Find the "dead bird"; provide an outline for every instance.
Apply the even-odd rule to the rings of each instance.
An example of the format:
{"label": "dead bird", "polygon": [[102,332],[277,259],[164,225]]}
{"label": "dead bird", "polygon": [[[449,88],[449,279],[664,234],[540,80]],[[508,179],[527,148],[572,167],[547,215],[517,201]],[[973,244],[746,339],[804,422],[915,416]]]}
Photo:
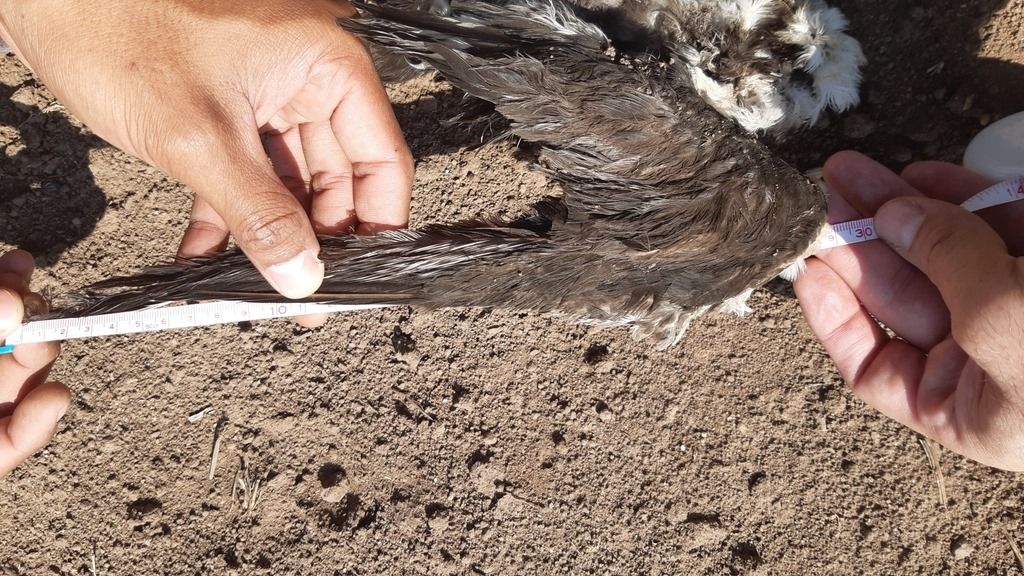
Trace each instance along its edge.
{"label": "dead bird", "polygon": [[[820,190],[755,139],[736,116],[723,116],[685,67],[670,65],[648,49],[624,63],[608,55],[615,43],[581,8],[558,0],[465,1],[448,4],[443,12],[356,2],[362,17],[339,23],[382,50],[435,70],[466,93],[491,103],[518,137],[541,145],[540,168],[563,187],[564,196],[539,202],[532,211],[513,221],[486,219],[375,235],[320,238],[327,273],[320,291],[307,301],[329,303],[410,305],[426,308],[474,306],[561,313],[580,321],[603,326],[630,326],[635,337],[654,337],[662,348],[678,342],[692,318],[712,310],[744,311],[750,291],[801,261],[824,224],[825,200]],[[273,301],[280,299],[239,250],[155,268],[138,275],[104,281],[75,296],[66,316],[118,312],[181,301],[222,300]]]}
{"label": "dead bird", "polygon": [[[599,25],[616,49],[630,53],[655,54],[675,69],[669,82],[697,91],[707,103],[751,132],[780,135],[815,123],[826,109],[841,112],[859,103],[860,68],[865,62],[859,43],[845,32],[848,22],[840,11],[820,0],[571,0],[581,18]],[[473,20],[462,3],[451,4],[450,0],[377,0],[376,4],[409,12],[421,11],[439,15],[461,14],[463,23]],[[371,44],[384,79],[405,79],[427,68],[399,53]],[[529,2],[515,2],[523,9],[534,9],[538,18],[546,18],[547,7],[541,4],[531,7]]]}

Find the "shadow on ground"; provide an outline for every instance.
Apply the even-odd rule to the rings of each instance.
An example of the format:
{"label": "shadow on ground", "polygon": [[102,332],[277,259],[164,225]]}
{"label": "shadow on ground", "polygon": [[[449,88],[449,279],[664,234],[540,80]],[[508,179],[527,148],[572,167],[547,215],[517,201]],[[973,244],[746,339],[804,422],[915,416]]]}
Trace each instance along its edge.
{"label": "shadow on ground", "polygon": [[31,80],[18,87],[0,83],[0,152],[0,205],[0,241],[30,251],[45,263],[52,263],[66,250],[90,234],[106,209],[106,201],[102,192],[95,183],[89,163],[89,150],[107,145],[102,140],[87,134],[68,120],[59,106],[23,102],[32,99],[12,98],[20,89],[32,91],[35,82]]}

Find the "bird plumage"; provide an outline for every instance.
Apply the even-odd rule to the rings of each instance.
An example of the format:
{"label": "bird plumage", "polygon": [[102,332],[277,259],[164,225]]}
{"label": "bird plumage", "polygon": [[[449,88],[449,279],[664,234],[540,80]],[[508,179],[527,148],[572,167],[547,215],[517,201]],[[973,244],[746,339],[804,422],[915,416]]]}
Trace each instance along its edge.
{"label": "bird plumage", "polygon": [[[865,60],[858,42],[846,33],[847,21],[840,11],[820,0],[573,0],[569,3],[583,10],[578,21],[597,23],[619,50],[658,54],[674,69],[673,84],[687,84],[719,112],[751,132],[783,135],[795,129],[815,124],[826,110],[841,112],[859,103],[860,68]],[[377,4],[408,12],[424,11],[439,15],[456,14],[465,3],[450,4],[448,0],[377,0]],[[421,66],[409,67],[408,59],[397,53],[376,49],[377,58],[385,78],[405,79],[425,69]],[[545,2],[532,6],[539,18],[551,10]]]}
{"label": "bird plumage", "polygon": [[[825,201],[818,189],[732,120],[717,113],[688,78],[649,51],[629,60],[629,66],[608,56],[612,40],[576,7],[558,0],[461,1],[439,12],[357,3],[362,17],[340,23],[383,51],[434,69],[467,93],[492,103],[518,137],[541,145],[540,166],[564,189],[564,197],[542,201],[529,213],[514,221],[483,220],[361,237],[345,236],[320,239],[327,272],[323,286],[311,302],[408,304],[422,307],[485,306],[558,313],[598,325],[631,325],[634,335],[655,337],[662,348],[678,341],[692,318],[713,309],[740,310],[751,289],[766,282],[804,255],[824,223]],[[190,262],[155,268],[141,275],[103,282],[78,295],[72,315],[114,312],[184,300],[273,300],[279,298],[238,250]]]}

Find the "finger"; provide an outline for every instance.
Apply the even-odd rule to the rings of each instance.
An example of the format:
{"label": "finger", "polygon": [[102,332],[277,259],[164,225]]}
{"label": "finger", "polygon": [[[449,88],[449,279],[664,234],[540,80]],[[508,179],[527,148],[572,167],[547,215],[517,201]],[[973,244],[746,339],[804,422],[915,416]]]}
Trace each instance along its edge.
{"label": "finger", "polygon": [[934,161],[921,161],[909,165],[903,169],[900,176],[916,189],[922,192],[925,196],[955,204],[960,204],[978,192],[992,186],[996,182],[956,164]]}
{"label": "finger", "polygon": [[407,224],[414,168],[411,153],[406,145],[384,88],[377,76],[369,57],[363,49],[364,57],[354,64],[352,72],[347,82],[347,89],[331,119],[331,124],[340,145],[352,166],[354,206],[359,223],[359,232],[370,233],[379,230],[403,227]]}
{"label": "finger", "polygon": [[[994,181],[955,164],[928,161],[911,164],[903,170],[901,177],[928,197],[946,201],[955,204],[960,204],[976,194],[994,185]],[[1024,229],[1020,224],[1024,219],[1024,203],[1019,201],[982,210],[977,213],[995,229],[1007,244],[1012,255],[1019,256],[1024,255]]]}
{"label": "finger", "polygon": [[925,356],[920,350],[903,341],[890,339],[863,307],[853,291],[836,272],[817,259],[808,259],[808,268],[793,284],[806,320],[817,338],[821,341],[842,376],[858,397],[883,414],[917,430],[922,429],[915,415],[917,386],[924,368]]}
{"label": "finger", "polygon": [[194,189],[223,219],[238,244],[274,288],[286,297],[301,298],[313,293],[323,280],[323,264],[318,259],[319,246],[303,207],[279,180],[266,156],[249,110],[210,120],[210,125],[220,129],[207,132],[192,130],[158,149],[164,154],[161,163],[172,173]]}
{"label": "finger", "polygon": [[19,291],[4,287],[0,289],[0,340],[6,337],[18,327],[22,324],[25,312],[23,302]]}
{"label": "finger", "polygon": [[993,414],[1005,413],[1007,409],[1006,399],[995,386],[985,385],[987,376],[951,338],[947,338],[924,355],[903,341],[894,340],[885,345],[856,384],[854,390],[867,404],[904,425],[939,442],[950,449],[986,464],[1006,468],[1008,462],[1019,461],[1019,455],[1001,454],[999,443],[986,438]]}
{"label": "finger", "polygon": [[299,125],[303,151],[310,174],[312,200],[311,207],[311,219],[316,232],[322,234],[350,233],[356,223],[356,214],[353,195],[353,180],[352,167],[340,145],[329,122],[317,122]]}
{"label": "finger", "polygon": [[[30,290],[27,280],[31,275],[31,268],[25,266],[23,262],[16,262],[12,260],[5,263],[0,263],[0,342],[4,339],[28,318],[48,312],[48,304],[42,296]],[[18,272],[4,271],[5,267],[19,270]]]}
{"label": "finger", "polygon": [[831,156],[826,162],[822,171],[830,190],[838,193],[863,217],[872,215],[884,204],[895,197],[908,196],[921,196],[921,193],[889,169],[861,153],[852,151],[842,151]]}
{"label": "finger", "polygon": [[25,283],[29,283],[36,264],[31,254],[23,250],[16,249],[8,252],[0,256],[0,272],[6,272],[13,273],[21,277]]}
{"label": "finger", "polygon": [[1024,300],[1020,269],[1017,259],[1009,255],[1005,244],[996,232],[979,217],[949,203],[923,198],[894,199],[877,212],[876,223],[879,234],[886,242],[924,273],[937,287],[950,311],[952,332],[957,343],[984,368],[1001,366],[1000,358],[1018,358],[1019,331],[1024,322],[1021,304]]}
{"label": "finger", "polygon": [[45,446],[53,437],[57,424],[70,406],[70,392],[67,387],[59,383],[51,382],[38,387],[25,397],[10,417],[0,419],[0,477],[5,475],[18,465]]}
{"label": "finger", "polygon": [[224,221],[211,205],[198,195],[194,199],[189,223],[178,249],[177,256],[184,259],[189,259],[212,254],[222,251],[227,247],[230,233]]}
{"label": "finger", "polygon": [[[310,213],[311,199],[310,186],[311,178],[303,148],[303,143],[300,133],[300,127],[295,127],[280,133],[272,133],[267,136],[267,149],[276,174],[281,181],[301,204],[306,212]],[[326,322],[327,315],[323,314],[297,316],[293,320],[301,326],[308,328],[315,328]],[[315,219],[313,223],[315,232]]]}
{"label": "finger", "polygon": [[[822,250],[817,256],[837,272],[871,314],[913,345],[927,350],[949,333],[948,311],[937,290],[923,274],[880,241]],[[863,155],[848,152],[835,155],[826,162],[824,174],[829,190],[829,221],[834,223],[859,218],[872,214],[884,202],[895,197],[918,194],[897,176]]]}
{"label": "finger", "polygon": [[969,360],[968,356],[952,337],[949,336],[929,351],[918,389],[916,405],[918,414],[928,435],[940,441],[948,442],[949,431],[956,430],[961,422],[969,422],[970,415],[961,414],[959,418],[956,409],[957,405],[965,406],[969,405],[978,406],[977,402],[963,403],[964,398],[957,398],[966,392],[977,388],[961,380],[964,369]]}
{"label": "finger", "polygon": [[279,133],[271,133],[266,136],[267,150],[275,172],[282,183],[293,195],[307,213],[310,209],[310,175],[304,155],[300,132],[298,126]]}
{"label": "finger", "polygon": [[24,344],[16,346],[12,353],[0,356],[0,417],[6,416],[25,394],[44,381],[59,353],[60,347],[59,343],[53,342],[48,343]]}
{"label": "finger", "polygon": [[817,258],[807,260],[807,270],[794,281],[794,288],[806,320],[833,360],[844,379],[851,384],[857,381],[876,353],[889,339],[863,307],[855,294],[838,273]]}

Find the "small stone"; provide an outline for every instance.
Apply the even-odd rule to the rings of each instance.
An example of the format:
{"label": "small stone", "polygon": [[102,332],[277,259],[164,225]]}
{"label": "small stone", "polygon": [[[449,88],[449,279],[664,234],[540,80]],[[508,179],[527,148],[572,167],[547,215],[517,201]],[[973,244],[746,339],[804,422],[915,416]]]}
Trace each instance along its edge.
{"label": "small stone", "polygon": [[850,115],[845,119],[843,124],[844,134],[851,138],[859,139],[867,137],[875,131],[877,127],[876,123],[865,115],[856,113]]}
{"label": "small stone", "polygon": [[282,351],[274,355],[273,364],[278,367],[284,368],[292,365],[296,360],[296,356],[294,353]]}
{"label": "small stone", "polygon": [[38,97],[31,88],[23,86],[17,90],[10,96],[9,101],[13,104],[15,108],[22,112],[30,112],[37,108]]}
{"label": "small stone", "polygon": [[893,161],[904,164],[910,162],[913,158],[913,151],[909,148],[902,146],[896,146],[890,152],[889,156]]}
{"label": "small stone", "polygon": [[965,560],[967,558],[974,552],[974,546],[967,541],[963,536],[958,536],[951,542],[950,549],[952,554],[955,559],[959,561]]}
{"label": "small stone", "polygon": [[607,404],[604,402],[599,400],[595,406],[595,411],[597,414],[599,419],[604,422],[612,422],[615,418],[614,414]]}
{"label": "small stone", "polygon": [[328,503],[337,503],[342,501],[349,492],[349,487],[347,482],[342,482],[341,484],[323,489],[321,496],[322,500]]}
{"label": "small stone", "polygon": [[396,358],[406,364],[413,372],[417,371],[423,357],[421,353],[414,350],[406,353],[396,353]]}
{"label": "small stone", "polygon": [[438,109],[438,101],[432,96],[425,96],[419,100],[419,105],[423,114],[430,116],[434,115]]}

